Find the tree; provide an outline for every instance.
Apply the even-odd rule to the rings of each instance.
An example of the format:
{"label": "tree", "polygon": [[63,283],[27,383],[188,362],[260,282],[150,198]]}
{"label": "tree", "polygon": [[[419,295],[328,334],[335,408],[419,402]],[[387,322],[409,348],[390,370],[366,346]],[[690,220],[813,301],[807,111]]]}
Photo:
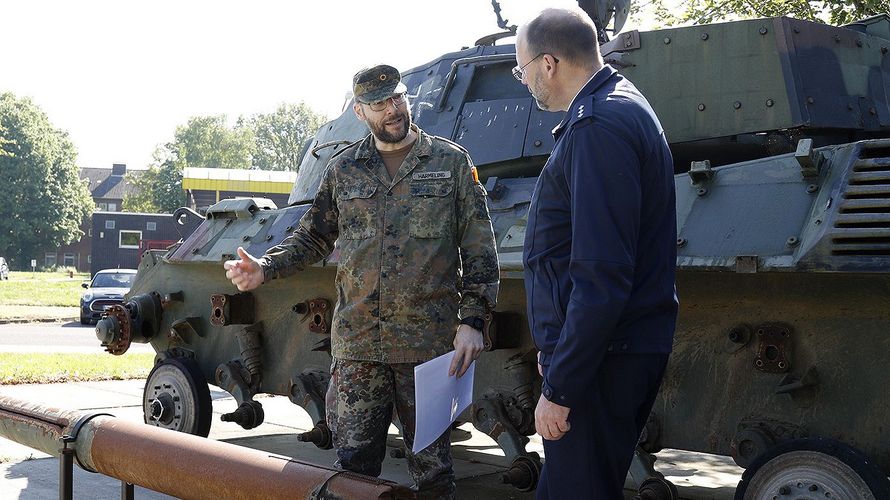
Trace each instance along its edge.
{"label": "tree", "polygon": [[169,145],[157,149],[154,155],[154,164],[139,175],[133,172],[127,174],[127,180],[134,188],[134,193],[123,200],[123,210],[131,212],[154,213],[171,213],[186,204],[185,195],[182,188],[182,170],[177,167],[175,161],[171,158],[163,158],[164,152]]}
{"label": "tree", "polygon": [[9,92],[0,94],[0,175],[3,180],[3,202],[0,206],[0,255],[9,256],[11,261],[22,267],[22,263],[44,252],[72,242],[82,237],[81,223],[92,212],[93,202],[87,186],[79,177],[79,169],[76,164],[76,151],[66,132],[53,127],[45,113],[28,98],[18,98]]}
{"label": "tree", "polygon": [[187,123],[176,128],[173,141],[158,147],[154,154],[154,161],[141,176],[128,175],[128,179],[135,187],[135,194],[125,197],[122,208],[127,211],[150,213],[170,213],[186,203],[182,186],[183,170],[188,167],[245,169],[250,168],[254,143],[253,132],[245,128],[228,128],[225,115],[191,117]]}
{"label": "tree", "polygon": [[252,164],[254,168],[265,170],[280,170],[297,171],[301,162],[304,145],[316,132],[327,118],[317,113],[301,101],[298,105],[283,103],[271,114],[255,114],[247,118],[239,118],[238,127],[250,129],[254,136],[255,145]]}
{"label": "tree", "polygon": [[186,125],[177,127],[172,144],[164,145],[180,168],[192,167],[213,168],[250,169],[253,150],[253,137],[250,129],[238,128],[232,129],[227,126],[225,115],[211,116],[190,118]]}
{"label": "tree", "polygon": [[686,24],[704,24],[726,20],[781,16],[786,16],[820,22],[828,22],[838,25],[845,24],[877,14],[890,12],[890,2],[886,0],[708,0],[691,0],[681,3],[683,11],[673,13],[667,4],[668,0],[653,0],[647,8],[652,12],[667,26]]}

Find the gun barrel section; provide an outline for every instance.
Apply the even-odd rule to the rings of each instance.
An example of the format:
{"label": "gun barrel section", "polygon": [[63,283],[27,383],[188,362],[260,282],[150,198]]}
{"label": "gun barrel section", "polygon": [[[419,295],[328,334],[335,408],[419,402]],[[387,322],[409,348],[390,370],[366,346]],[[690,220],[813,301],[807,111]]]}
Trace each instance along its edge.
{"label": "gun barrel section", "polygon": [[357,498],[410,498],[414,496],[409,489],[388,481],[301,462],[290,458],[143,424],[134,423],[108,415],[55,409],[0,395],[0,435],[58,457],[62,437],[68,435],[73,440],[69,446],[75,449],[77,462],[81,467],[159,492],[182,498],[255,498],[286,499],[316,497]]}

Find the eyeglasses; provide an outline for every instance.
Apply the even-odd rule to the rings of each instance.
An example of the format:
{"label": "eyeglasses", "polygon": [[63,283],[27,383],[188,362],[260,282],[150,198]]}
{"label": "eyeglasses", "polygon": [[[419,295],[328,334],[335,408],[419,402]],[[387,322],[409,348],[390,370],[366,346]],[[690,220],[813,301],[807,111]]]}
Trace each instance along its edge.
{"label": "eyeglasses", "polygon": [[371,103],[367,103],[371,110],[377,112],[384,111],[388,107],[390,102],[392,102],[393,106],[397,108],[406,102],[407,98],[405,93],[400,93],[379,101]]}
{"label": "eyeglasses", "polygon": [[[524,75],[524,68],[540,57],[548,53],[544,52],[538,54],[533,58],[525,64],[520,67],[519,65],[515,66],[512,70],[513,75],[518,81],[522,82]],[[553,57],[554,61],[558,63],[559,59],[550,55]]]}

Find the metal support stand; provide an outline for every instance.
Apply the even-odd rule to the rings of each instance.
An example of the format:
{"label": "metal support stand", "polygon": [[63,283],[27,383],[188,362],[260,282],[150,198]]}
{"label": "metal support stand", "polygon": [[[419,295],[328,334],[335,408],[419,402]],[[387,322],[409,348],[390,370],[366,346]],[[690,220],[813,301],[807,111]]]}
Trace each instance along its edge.
{"label": "metal support stand", "polygon": [[59,496],[60,500],[72,500],[73,496],[73,462],[75,450],[68,447],[69,443],[74,442],[74,438],[68,435],[63,435],[60,439],[62,443],[62,447],[59,451],[60,455],[59,490]]}
{"label": "metal support stand", "polygon": [[121,481],[121,500],[134,500],[134,485],[125,481]]}

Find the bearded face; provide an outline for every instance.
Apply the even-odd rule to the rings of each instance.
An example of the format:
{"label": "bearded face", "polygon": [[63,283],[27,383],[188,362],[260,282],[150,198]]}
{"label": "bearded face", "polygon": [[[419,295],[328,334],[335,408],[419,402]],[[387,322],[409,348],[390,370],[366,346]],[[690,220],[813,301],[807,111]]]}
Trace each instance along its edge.
{"label": "bearded face", "polygon": [[378,112],[374,112],[367,108],[365,114],[367,123],[372,133],[376,139],[384,143],[396,144],[405,139],[410,129],[411,121],[407,101],[401,105],[395,107],[390,103],[384,111]]}

